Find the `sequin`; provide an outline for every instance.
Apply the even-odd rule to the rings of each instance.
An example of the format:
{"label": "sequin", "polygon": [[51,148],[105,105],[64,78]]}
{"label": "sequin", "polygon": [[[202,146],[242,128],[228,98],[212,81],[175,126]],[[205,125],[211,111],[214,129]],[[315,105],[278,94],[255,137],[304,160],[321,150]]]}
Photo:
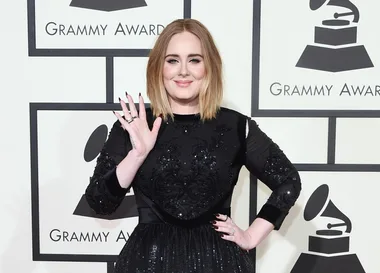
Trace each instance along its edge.
{"label": "sequin", "polygon": [[223,240],[218,233],[209,226],[202,226],[190,229],[164,224],[140,224],[131,235],[120,254],[118,262],[117,261],[114,273],[140,272],[138,273],[249,273],[254,273],[255,269],[252,255],[246,251],[242,250],[234,243]]}
{"label": "sequin", "polygon": [[[264,219],[271,219],[280,226],[282,219],[280,213],[286,214],[299,195],[300,183],[298,173],[280,149],[258,127],[254,121],[249,121],[249,132],[246,138],[246,117],[236,112],[223,108],[214,119],[203,122],[197,115],[176,116],[162,124],[156,144],[138,171],[132,184],[135,190],[137,207],[147,207],[141,196],[146,196],[158,208],[177,220],[192,223],[207,212],[213,212],[214,206],[230,206],[232,191],[238,179],[241,167],[245,164],[250,171],[271,188],[273,192],[266,205],[271,207],[265,211],[270,214],[275,210],[280,210]],[[242,273],[255,272],[254,259],[248,252],[241,249],[234,243],[221,238],[220,233],[209,225],[201,224],[182,226],[161,222],[148,224],[139,222],[120,254],[115,269],[115,273],[133,272],[138,273],[209,273],[213,272],[224,273]],[[90,206],[103,213],[109,213],[116,209],[122,198],[123,191],[116,188],[114,168],[122,158],[113,156],[121,149],[126,156],[126,149],[120,143],[126,144],[125,138],[119,130],[118,142],[112,137],[113,143],[107,145],[99,157],[96,169],[86,192]],[[147,111],[148,124],[151,128],[154,119],[151,112]],[[280,215],[276,220],[274,215]]]}
{"label": "sequin", "polygon": [[[115,160],[104,151],[103,151],[98,158],[97,163],[97,167],[94,172],[94,175],[90,178],[90,183],[86,190],[86,195],[87,201],[97,214],[109,214],[115,211],[120,204],[123,199],[123,196],[116,196],[110,192],[109,188],[105,181],[105,177],[112,177],[112,172],[115,172],[116,164]],[[114,183],[118,183],[117,181],[113,181]]]}
{"label": "sequin", "polygon": [[299,174],[297,170],[277,144],[272,141],[264,132],[262,132],[254,121],[250,121],[249,126],[250,131],[247,138],[246,163],[247,168],[273,191],[268,200],[267,203],[278,209],[286,214],[294,204],[298,198],[301,190],[301,184]]}

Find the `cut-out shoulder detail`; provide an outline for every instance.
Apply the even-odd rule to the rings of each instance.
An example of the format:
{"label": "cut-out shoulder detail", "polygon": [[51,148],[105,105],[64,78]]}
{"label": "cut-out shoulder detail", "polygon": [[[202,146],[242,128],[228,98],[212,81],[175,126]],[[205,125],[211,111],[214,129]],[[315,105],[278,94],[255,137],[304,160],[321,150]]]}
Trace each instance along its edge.
{"label": "cut-out shoulder detail", "polygon": [[246,120],[245,136],[247,138],[248,137],[249,129],[249,119]]}

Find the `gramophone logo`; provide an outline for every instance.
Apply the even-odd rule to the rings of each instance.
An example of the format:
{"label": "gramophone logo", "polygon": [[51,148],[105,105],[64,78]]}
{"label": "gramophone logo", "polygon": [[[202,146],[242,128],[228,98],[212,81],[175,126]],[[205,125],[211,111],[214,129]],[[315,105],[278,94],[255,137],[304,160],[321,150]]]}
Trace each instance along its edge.
{"label": "gramophone logo", "polygon": [[[334,12],[333,19],[329,19],[322,21],[322,26],[315,26],[314,40],[315,45],[307,45],[296,66],[304,68],[333,72],[337,72],[367,68],[374,66],[364,46],[357,44],[357,26],[360,16],[358,8],[348,0],[310,0],[310,9],[314,11],[323,7],[326,1],[327,5],[346,8],[349,12],[341,13]],[[339,18],[351,18],[351,20]]]}
{"label": "gramophone logo", "polygon": [[[83,194],[73,214],[83,216],[104,219],[111,220],[120,219],[138,216],[137,208],[134,196],[129,195],[125,196],[121,204],[116,210],[115,212],[109,215],[100,215],[95,213],[89,206],[84,195]],[[91,135],[88,140],[84,150],[84,159],[86,162],[90,162],[97,158],[107,138],[108,132],[107,126],[103,124],[96,128]]]}
{"label": "gramophone logo", "polygon": [[[315,190],[307,202],[304,212],[304,220],[310,221],[317,217],[328,217],[333,221],[327,224],[327,229],[317,230],[315,235],[309,236],[309,253],[301,253],[296,263],[290,273],[336,273],[340,272],[349,273],[365,273],[365,272],[356,254],[350,253],[349,242],[349,235],[352,229],[352,225],[350,219],[337,208],[329,198],[329,188],[325,183]],[[340,227],[344,230],[336,229]]]}
{"label": "gramophone logo", "polygon": [[104,11],[115,11],[135,8],[147,6],[146,2],[143,0],[72,0],[70,4],[70,6],[89,9]]}

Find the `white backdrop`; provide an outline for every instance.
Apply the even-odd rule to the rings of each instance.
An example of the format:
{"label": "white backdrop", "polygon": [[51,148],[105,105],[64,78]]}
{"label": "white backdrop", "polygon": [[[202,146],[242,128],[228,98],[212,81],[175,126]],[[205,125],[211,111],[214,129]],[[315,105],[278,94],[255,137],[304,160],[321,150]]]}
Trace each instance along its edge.
{"label": "white backdrop", "polygon": [[[108,12],[71,7],[70,0],[50,1],[36,0],[27,2],[8,1],[0,12],[1,45],[2,131],[2,196],[0,203],[3,213],[0,231],[0,272],[95,272],[107,272],[106,255],[116,255],[123,245],[122,240],[115,240],[122,230],[127,236],[138,219],[134,217],[106,220],[75,214],[95,162],[83,159],[86,144],[91,134],[98,126],[105,125],[108,130],[113,121],[112,104],[127,91],[135,97],[145,90],[146,49],[151,48],[155,38],[155,31],[175,18],[183,16],[184,1],[145,1],[147,5],[138,8]],[[257,250],[257,273],[287,273],[291,271],[301,253],[308,253],[308,238],[327,223],[318,217],[307,223],[303,217],[304,209],[313,191],[323,184],[329,185],[329,198],[352,222],[349,253],[356,254],[366,273],[379,272],[378,246],[380,242],[376,229],[380,224],[380,220],[376,217],[377,193],[380,189],[379,146],[378,142],[380,115],[377,111],[380,104],[380,97],[376,95],[380,41],[375,33],[378,27],[376,11],[380,4],[354,1],[360,12],[357,44],[364,45],[375,67],[339,72],[321,71],[296,67],[297,62],[306,46],[314,44],[314,26],[321,26],[321,21],[329,18],[334,7],[325,5],[315,11],[310,11],[308,1],[261,1],[261,13],[255,1],[241,0],[237,3],[228,1],[191,0],[191,17],[200,20],[209,28],[223,57],[226,86],[224,104],[247,115],[254,115],[261,128],[277,142],[300,170],[303,184],[303,190],[298,203],[289,215],[280,231],[273,232]],[[243,168],[233,201],[233,217],[242,228],[249,227],[250,181],[248,172]],[[291,86],[333,86],[337,93],[326,96],[273,96],[268,87],[275,82]],[[65,25],[64,33],[72,26],[99,26],[97,35],[49,35],[45,28],[48,22]],[[340,88],[345,84],[374,89],[375,96],[338,96]],[[270,193],[260,182],[257,191],[257,208],[261,207]],[[125,31],[132,26],[140,30],[139,35],[113,35],[120,22]],[[77,242],[81,232],[99,237],[93,242]],[[261,22],[261,33],[251,34],[255,14],[257,23]],[[252,62],[259,47],[252,49],[255,42],[260,48],[260,62]],[[36,33],[34,46],[28,27]],[[38,173],[31,170],[31,163],[38,164]],[[32,200],[38,200],[34,207],[32,224]],[[338,13],[346,9],[337,8]]]}

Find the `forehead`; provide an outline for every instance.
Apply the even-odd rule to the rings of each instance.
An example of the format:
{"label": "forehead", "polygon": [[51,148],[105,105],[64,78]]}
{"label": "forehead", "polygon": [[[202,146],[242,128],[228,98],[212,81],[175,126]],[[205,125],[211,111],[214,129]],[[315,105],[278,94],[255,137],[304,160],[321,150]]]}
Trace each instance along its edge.
{"label": "forehead", "polygon": [[183,32],[174,35],[169,42],[166,52],[166,54],[176,54],[180,55],[195,54],[202,54],[202,50],[201,43],[198,37],[193,34],[189,32]]}

